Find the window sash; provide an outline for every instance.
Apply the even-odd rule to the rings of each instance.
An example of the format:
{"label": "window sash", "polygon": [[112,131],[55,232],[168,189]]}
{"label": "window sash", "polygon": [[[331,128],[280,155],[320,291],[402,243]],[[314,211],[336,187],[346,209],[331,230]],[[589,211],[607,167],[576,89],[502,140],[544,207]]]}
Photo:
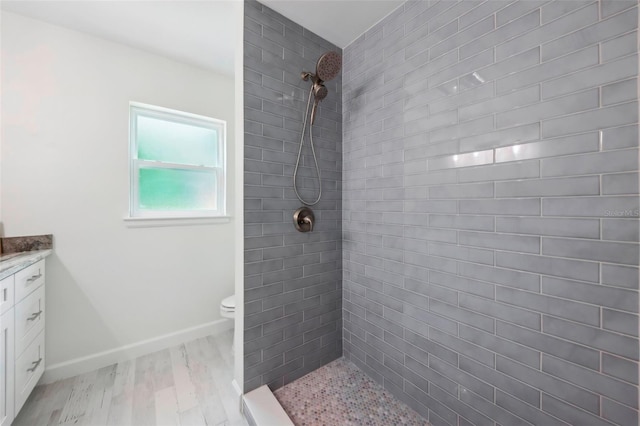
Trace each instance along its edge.
{"label": "window sash", "polygon": [[[130,110],[130,217],[146,218],[179,218],[224,216],[226,212],[226,122],[214,119],[153,106],[135,103],[131,103]],[[218,133],[217,145],[218,161],[217,166],[209,166],[186,164],[161,161],[145,160],[137,158],[138,149],[137,142],[137,119],[141,116],[150,117],[172,122],[216,129]],[[178,170],[192,170],[205,171],[212,174],[216,181],[216,203],[217,209],[179,210],[153,210],[140,208],[140,194],[139,181],[141,168],[164,168]]]}

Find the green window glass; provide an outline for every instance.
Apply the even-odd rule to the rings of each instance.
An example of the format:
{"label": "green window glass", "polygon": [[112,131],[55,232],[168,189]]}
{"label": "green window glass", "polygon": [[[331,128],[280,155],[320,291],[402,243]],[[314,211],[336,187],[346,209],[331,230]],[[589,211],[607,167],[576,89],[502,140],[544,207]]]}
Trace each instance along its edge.
{"label": "green window glass", "polygon": [[139,116],[137,122],[138,159],[142,159],[194,165],[216,166],[218,162],[218,140],[217,129],[213,129],[190,124],[167,121],[153,117]]}
{"label": "green window glass", "polygon": [[226,125],[224,121],[148,105],[132,104],[130,108],[130,142],[131,184],[130,217],[177,217],[192,216],[196,217],[221,216],[225,214],[225,164],[224,160],[226,129]]}
{"label": "green window glass", "polygon": [[139,172],[139,187],[140,191],[139,208],[149,210],[216,210],[216,182],[215,175],[198,170],[187,170],[160,168],[141,168]]}

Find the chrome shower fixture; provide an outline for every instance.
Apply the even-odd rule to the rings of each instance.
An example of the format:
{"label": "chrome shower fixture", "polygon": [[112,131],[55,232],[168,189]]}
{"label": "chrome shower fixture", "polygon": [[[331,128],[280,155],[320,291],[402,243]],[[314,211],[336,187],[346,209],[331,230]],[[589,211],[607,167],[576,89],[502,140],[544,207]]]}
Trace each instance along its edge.
{"label": "chrome shower fixture", "polygon": [[[328,90],[323,83],[336,77],[340,71],[342,63],[342,56],[336,52],[330,51],[323,54],[318,60],[316,64],[316,72],[314,73],[303,71],[300,77],[305,81],[312,81],[312,86],[309,95],[305,113],[303,120],[303,126],[298,155],[293,176],[293,185],[295,194],[303,204],[311,206],[317,204],[320,200],[322,193],[322,186],[320,172],[313,142],[312,127],[315,121],[316,112],[319,102],[325,98],[328,94]],[[312,96],[314,101],[311,113],[309,129],[309,138],[318,178],[319,189],[318,198],[312,202],[304,201],[298,192],[296,179],[300,161],[311,101]]]}

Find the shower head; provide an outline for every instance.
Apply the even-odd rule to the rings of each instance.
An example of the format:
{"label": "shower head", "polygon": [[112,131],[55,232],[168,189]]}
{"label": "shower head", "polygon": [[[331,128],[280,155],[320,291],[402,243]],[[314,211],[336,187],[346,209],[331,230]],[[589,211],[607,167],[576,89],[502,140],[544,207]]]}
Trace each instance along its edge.
{"label": "shower head", "polygon": [[337,76],[341,68],[342,60],[341,55],[333,51],[330,51],[323,54],[318,60],[316,67],[316,75],[320,81],[327,81],[331,80]]}
{"label": "shower head", "polygon": [[314,125],[315,119],[318,103],[326,97],[328,93],[328,89],[321,83],[314,83],[312,88],[314,97],[314,102],[311,114],[311,125]]}
{"label": "shower head", "polygon": [[342,59],[341,55],[332,51],[330,51],[323,54],[318,60],[316,66],[316,74],[304,71],[301,74],[301,78],[305,81],[311,80],[315,85],[335,78],[341,69]]}
{"label": "shower head", "polygon": [[301,78],[305,81],[311,80],[313,84],[311,90],[309,101],[311,100],[311,93],[313,94],[314,100],[313,107],[311,113],[311,125],[313,125],[315,120],[316,112],[319,102],[325,98],[328,94],[328,90],[323,83],[336,77],[341,69],[342,59],[341,55],[332,51],[330,51],[323,54],[317,61],[315,74],[303,71],[301,74]]}
{"label": "shower head", "polygon": [[313,87],[313,91],[314,97],[316,101],[317,102],[324,99],[328,94],[328,89],[321,83],[314,83]]}

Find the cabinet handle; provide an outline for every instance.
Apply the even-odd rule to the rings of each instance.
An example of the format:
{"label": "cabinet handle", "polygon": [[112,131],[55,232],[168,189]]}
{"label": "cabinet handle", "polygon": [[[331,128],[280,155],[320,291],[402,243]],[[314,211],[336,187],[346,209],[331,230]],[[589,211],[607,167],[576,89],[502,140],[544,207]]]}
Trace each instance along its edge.
{"label": "cabinet handle", "polygon": [[37,312],[32,314],[31,316],[27,318],[27,321],[33,321],[37,319],[37,318],[44,312],[41,310]]}
{"label": "cabinet handle", "polygon": [[44,359],[40,358],[36,361],[32,362],[32,367],[27,369],[27,372],[33,372],[37,369],[39,365],[42,361]]}
{"label": "cabinet handle", "polygon": [[31,283],[31,282],[35,281],[41,277],[42,277],[42,273],[38,273],[37,275],[33,275],[31,278],[27,279],[27,283]]}

